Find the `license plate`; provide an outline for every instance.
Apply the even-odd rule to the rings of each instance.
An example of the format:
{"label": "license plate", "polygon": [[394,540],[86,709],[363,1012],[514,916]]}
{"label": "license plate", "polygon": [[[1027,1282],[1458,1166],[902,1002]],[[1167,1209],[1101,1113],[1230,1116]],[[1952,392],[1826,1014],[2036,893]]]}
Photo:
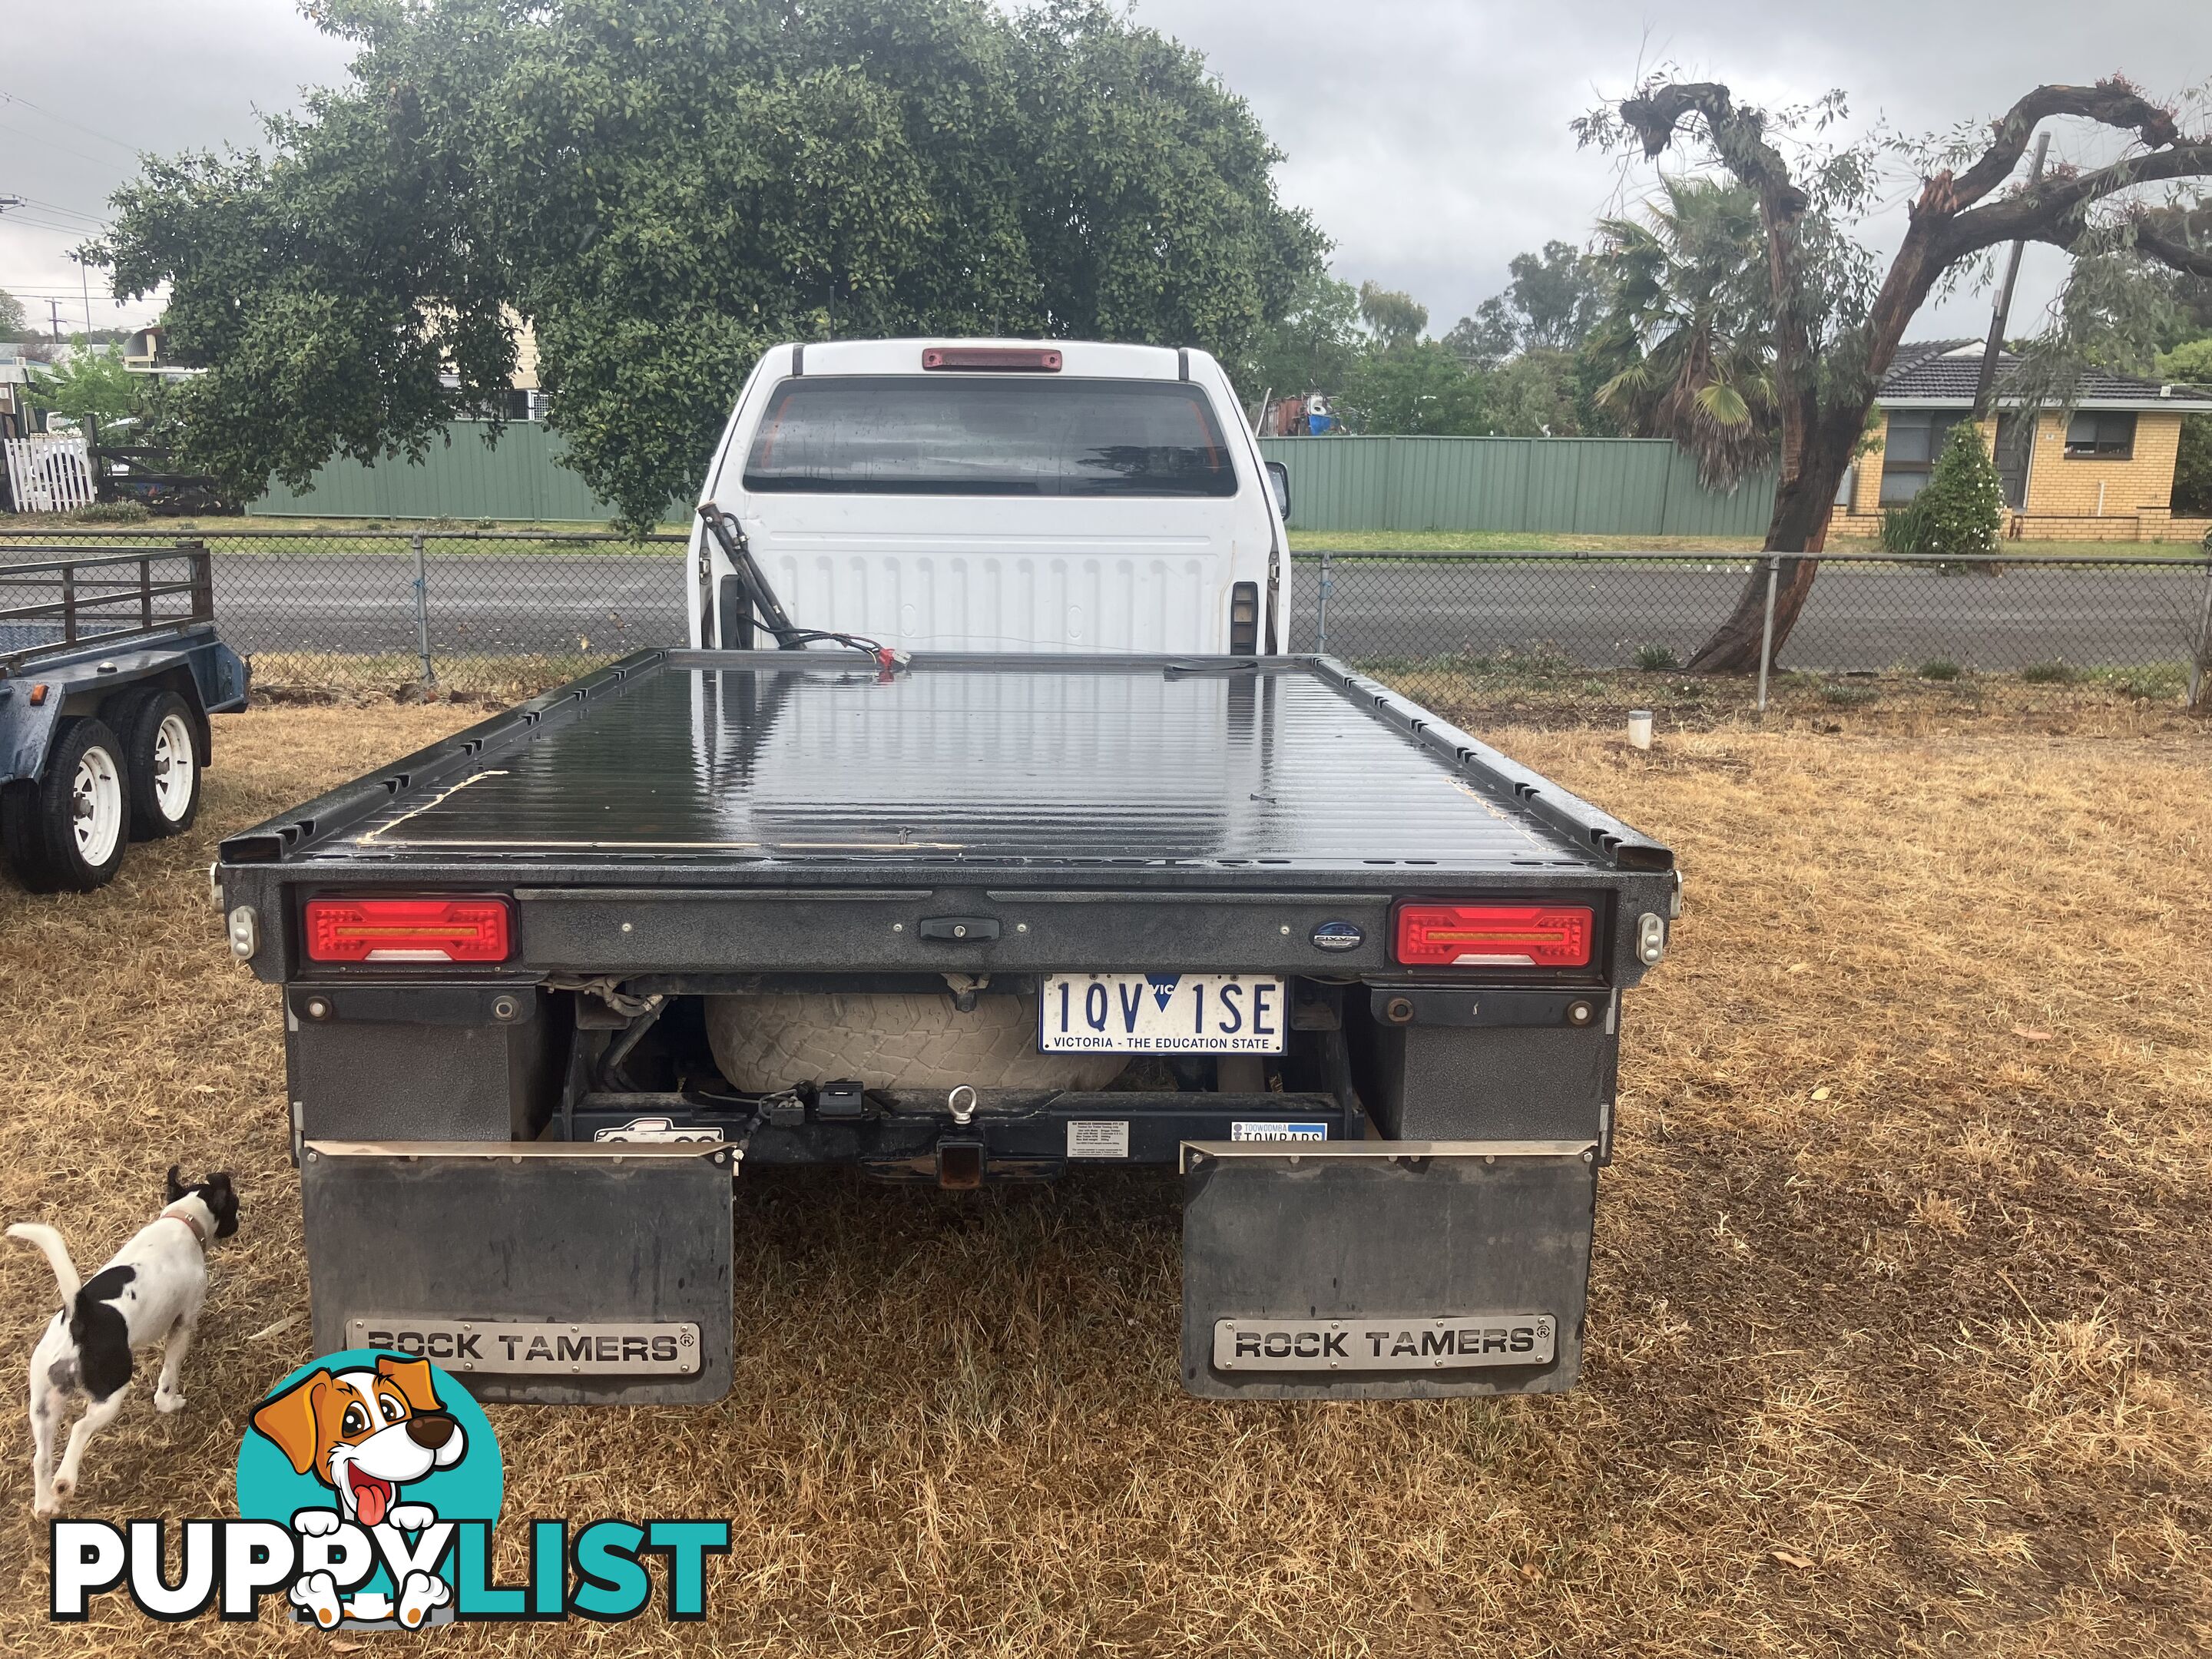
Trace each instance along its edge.
{"label": "license plate", "polygon": [[1047,975],[1039,1000],[1039,1048],[1047,1052],[1277,1054],[1283,1052],[1286,1011],[1285,982],[1275,975],[1157,973],[1153,974],[1064,974]]}
{"label": "license plate", "polygon": [[1553,1318],[1541,1314],[1481,1314],[1457,1316],[1334,1320],[1219,1319],[1215,1324],[1213,1364],[1217,1370],[1255,1371],[1428,1371],[1482,1366],[1547,1365],[1554,1358],[1556,1333]]}
{"label": "license plate", "polygon": [[352,1346],[389,1349],[434,1361],[450,1372],[507,1375],[611,1376],[690,1375],[700,1369],[699,1326],[690,1322],[547,1322],[367,1315],[348,1322]]}

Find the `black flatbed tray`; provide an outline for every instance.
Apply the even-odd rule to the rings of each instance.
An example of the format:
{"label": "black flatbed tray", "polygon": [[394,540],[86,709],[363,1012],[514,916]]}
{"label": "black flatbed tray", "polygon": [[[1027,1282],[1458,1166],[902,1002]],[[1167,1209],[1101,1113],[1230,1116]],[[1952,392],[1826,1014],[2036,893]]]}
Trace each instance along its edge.
{"label": "black flatbed tray", "polygon": [[1472,877],[1533,886],[1672,869],[1668,850],[1331,658],[935,653],[886,674],[855,653],[645,651],[468,730],[222,843],[226,865],[290,865],[301,875],[380,884],[497,869],[501,881],[788,886],[975,878],[1016,885],[1090,870],[1115,885],[1246,886],[1314,882],[1357,888],[1403,885],[1409,866],[1438,885]]}

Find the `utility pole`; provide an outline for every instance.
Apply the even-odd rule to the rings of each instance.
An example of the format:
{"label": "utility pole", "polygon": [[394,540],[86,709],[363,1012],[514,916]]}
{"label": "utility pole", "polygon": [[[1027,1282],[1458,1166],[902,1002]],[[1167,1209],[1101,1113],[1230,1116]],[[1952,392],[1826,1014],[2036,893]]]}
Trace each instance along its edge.
{"label": "utility pole", "polygon": [[[1978,422],[1988,417],[1990,410],[1998,355],[2001,351],[2024,248],[2024,240],[2015,240],[2011,246],[2006,273],[1997,296],[1979,368],[1972,417]],[[2040,179],[2049,145],[2049,132],[2039,133],[2027,182],[2031,188]]]}
{"label": "utility pole", "polygon": [[58,346],[62,343],[62,337],[59,325],[58,308],[58,300],[49,297],[51,329],[54,345]]}

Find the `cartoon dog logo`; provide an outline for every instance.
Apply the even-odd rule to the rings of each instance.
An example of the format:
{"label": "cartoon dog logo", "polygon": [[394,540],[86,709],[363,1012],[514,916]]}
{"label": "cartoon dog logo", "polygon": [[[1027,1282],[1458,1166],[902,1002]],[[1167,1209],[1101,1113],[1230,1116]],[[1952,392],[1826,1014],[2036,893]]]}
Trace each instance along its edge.
{"label": "cartoon dog logo", "polygon": [[[293,1529],[307,1537],[331,1534],[348,1522],[372,1530],[387,1527],[417,1534],[438,1522],[435,1510],[423,1503],[402,1501],[402,1487],[460,1462],[467,1449],[467,1433],[438,1399],[429,1363],[380,1356],[371,1369],[316,1370],[263,1403],[253,1413],[252,1426],[283,1452],[295,1474],[310,1475],[331,1491],[337,1504],[330,1510],[303,1509],[293,1516]],[[392,1618],[412,1630],[451,1597],[451,1586],[428,1571],[409,1571],[394,1597],[364,1590],[343,1601],[331,1573],[308,1573],[293,1589],[290,1598],[328,1629],[340,1620],[374,1621]]]}

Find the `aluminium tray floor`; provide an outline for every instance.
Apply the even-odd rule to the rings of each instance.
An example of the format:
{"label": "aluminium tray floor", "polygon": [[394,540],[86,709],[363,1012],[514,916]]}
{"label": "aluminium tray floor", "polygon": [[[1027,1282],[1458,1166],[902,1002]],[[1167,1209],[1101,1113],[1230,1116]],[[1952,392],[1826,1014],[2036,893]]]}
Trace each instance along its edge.
{"label": "aluminium tray floor", "polygon": [[589,858],[1016,864],[1152,861],[1184,865],[1280,865],[1310,870],[1375,865],[1599,869],[1604,862],[1527,811],[1480,771],[1467,774],[1309,665],[1286,659],[1260,673],[1176,672],[1152,659],[1120,665],[1041,657],[958,666],[921,660],[892,678],[823,652],[787,666],[741,672],[665,663],[487,744],[459,775],[448,773],[296,851],[306,860]]}

